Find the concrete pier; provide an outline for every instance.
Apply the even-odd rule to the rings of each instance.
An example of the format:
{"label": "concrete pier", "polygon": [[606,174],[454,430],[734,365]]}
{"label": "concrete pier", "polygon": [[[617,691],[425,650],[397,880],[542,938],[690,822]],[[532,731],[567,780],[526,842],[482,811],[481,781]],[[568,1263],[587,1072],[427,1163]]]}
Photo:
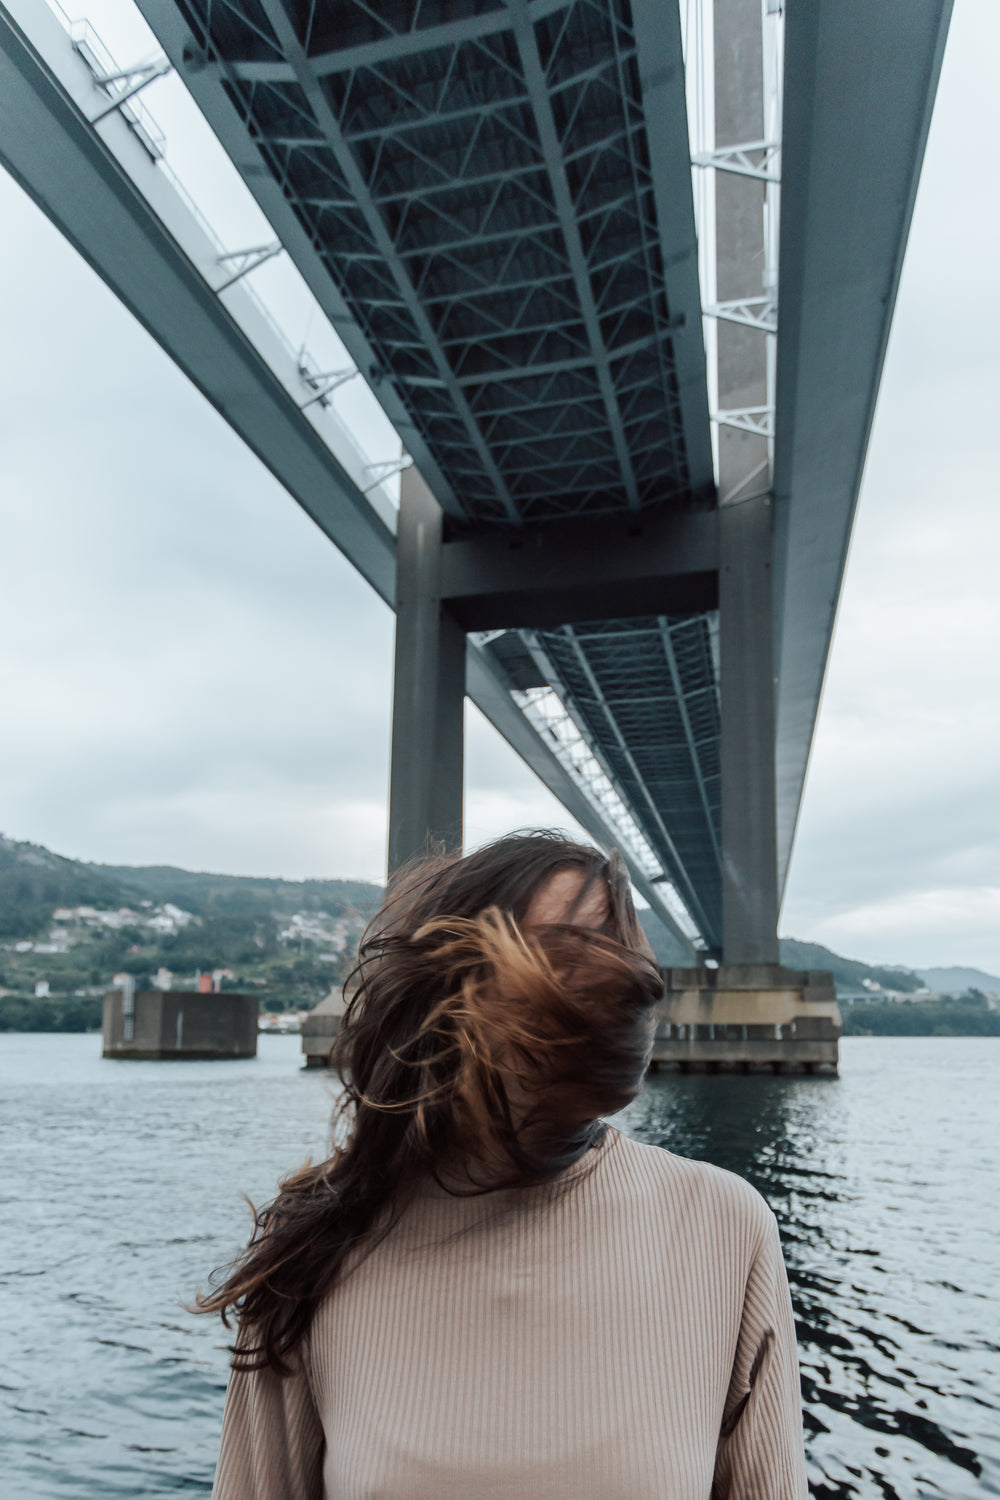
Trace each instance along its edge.
{"label": "concrete pier", "polygon": [[134,993],[116,989],[105,994],[103,1016],[103,1056],[107,1058],[206,1060],[257,1056],[258,997],[254,995],[149,990]]}
{"label": "concrete pier", "polygon": [[658,1007],[658,1021],[653,1053],[653,1068],[668,1067],[681,1071],[715,1071],[837,1072],[841,1021],[832,975],[826,971],[794,971],[771,963],[663,970],[667,994]]}
{"label": "concrete pier", "polygon": [[340,1027],[345,1008],[345,1002],[339,990],[335,990],[323,999],[304,1019],[301,1026],[302,1048],[304,1063],[307,1068],[327,1067],[330,1052]]}
{"label": "concrete pier", "polygon": [[[652,1058],[654,1071],[666,1066],[681,1071],[725,1071],[824,1072],[837,1074],[841,1021],[832,975],[826,971],[794,971],[779,965],[733,965],[716,968],[679,968],[662,970],[667,993],[657,1008],[657,1029]],[[302,1050],[306,1068],[325,1067],[346,1007],[340,992],[331,992],[302,1022]]]}

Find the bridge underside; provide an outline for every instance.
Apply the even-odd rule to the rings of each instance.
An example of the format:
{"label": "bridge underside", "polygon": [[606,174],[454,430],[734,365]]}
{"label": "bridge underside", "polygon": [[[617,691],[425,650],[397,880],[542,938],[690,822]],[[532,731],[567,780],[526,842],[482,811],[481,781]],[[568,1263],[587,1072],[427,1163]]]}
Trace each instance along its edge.
{"label": "bridge underside", "polygon": [[[461,699],[466,690],[602,843],[626,831],[631,872],[686,946],[742,963],[776,959],[776,923],[947,21],[949,0],[826,0],[791,8],[786,19],[777,335],[763,228],[775,204],[777,155],[765,138],[761,0],[714,0],[714,24],[716,165],[716,291],[724,302],[710,410],[681,29],[675,5],[653,0],[466,0],[302,6],[290,0],[138,0],[145,16],[399,434],[408,455],[397,534],[323,445],[274,359],[251,348],[208,275],[150,163],[131,159],[119,119],[93,125],[108,85],[90,103],[69,62],[51,55],[36,0],[6,0],[1,65],[10,103],[0,118],[2,159],[398,613],[391,846],[395,859],[461,833]],[[564,728],[542,716],[553,699],[579,734],[591,771],[622,815],[610,823],[575,771]]]}
{"label": "bridge underside", "polygon": [[[397,427],[426,488],[443,512],[443,549],[474,540],[498,556],[553,528],[559,535],[542,541],[555,566],[534,588],[494,589],[481,579],[477,597],[442,606],[477,635],[514,694],[554,688],[637,827],[649,876],[675,890],[710,953],[722,943],[716,555],[658,587],[654,569],[645,597],[600,569],[553,618],[560,552],[574,547],[605,556],[652,524],[674,523],[669,544],[683,543],[684,526],[716,508],[680,29],[677,13],[651,0],[621,6],[529,0],[510,4],[371,8],[357,4],[303,13],[274,0],[245,5],[141,0],[143,9]],[[423,843],[430,815],[406,812],[411,849]],[[412,757],[414,724],[407,718],[407,756]]]}

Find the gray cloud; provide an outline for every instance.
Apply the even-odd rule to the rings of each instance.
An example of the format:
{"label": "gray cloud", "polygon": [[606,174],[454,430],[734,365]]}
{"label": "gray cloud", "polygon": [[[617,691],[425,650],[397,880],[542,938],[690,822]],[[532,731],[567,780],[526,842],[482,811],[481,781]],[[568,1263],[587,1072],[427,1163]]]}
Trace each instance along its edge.
{"label": "gray cloud", "polygon": [[[2,753],[4,824],[8,831],[82,857],[138,862],[156,860],[261,873],[382,875],[384,857],[392,655],[392,615],[12,183],[1,181],[0,206],[5,224],[2,322],[8,347],[18,350],[1,379],[6,449],[2,488],[6,575],[0,603],[0,627],[8,645],[1,666],[7,724]],[[512,825],[568,819],[477,714],[469,715],[469,831],[483,838]]]}

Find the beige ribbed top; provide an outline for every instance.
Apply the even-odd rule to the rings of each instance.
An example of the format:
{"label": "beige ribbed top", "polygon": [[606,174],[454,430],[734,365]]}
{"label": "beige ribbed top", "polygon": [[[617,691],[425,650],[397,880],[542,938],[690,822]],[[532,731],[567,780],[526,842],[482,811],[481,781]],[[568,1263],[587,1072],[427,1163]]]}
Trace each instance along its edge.
{"label": "beige ribbed top", "polygon": [[268,1372],[230,1376],[214,1500],[710,1500],[804,1500],[806,1489],[794,1324],[775,1220],[762,1197],[736,1175],[634,1141],[611,1129],[602,1145],[570,1169],[561,1194],[544,1188],[459,1199],[430,1183],[389,1236],[331,1295],[318,1312],[299,1373],[283,1381]]}

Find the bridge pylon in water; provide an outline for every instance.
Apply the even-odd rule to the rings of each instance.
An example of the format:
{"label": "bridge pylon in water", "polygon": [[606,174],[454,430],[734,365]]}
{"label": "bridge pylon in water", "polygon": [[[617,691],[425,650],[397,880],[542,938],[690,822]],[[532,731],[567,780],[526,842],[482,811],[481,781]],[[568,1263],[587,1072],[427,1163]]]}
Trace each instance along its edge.
{"label": "bridge pylon in water", "polygon": [[[705,1071],[837,1071],[840,1022],[832,976],[824,971],[794,972],[777,963],[777,877],[773,823],[773,709],[765,706],[770,664],[744,676],[741,670],[755,638],[766,645],[767,510],[742,511],[734,531],[736,586],[720,581],[724,745],[727,741],[725,675],[729,659],[738,685],[729,698],[731,755],[736,764],[731,787],[723,779],[723,944],[730,935],[731,951],[717,967],[665,968],[665,996],[659,1007],[652,1066]],[[549,560],[544,545],[515,566],[521,587],[513,588],[509,560],[466,542],[447,542],[443,513],[419,474],[412,467],[402,474],[397,556],[397,611],[390,788],[389,872],[431,848],[460,849],[463,835],[462,798],[464,752],[465,630],[469,620],[521,625],[533,609],[542,615],[567,605],[551,600]],[[640,564],[625,538],[614,554],[609,533],[598,563],[616,615],[620,612],[619,587],[644,588]],[[560,571],[559,590],[586,589],[590,614],[599,607],[594,578],[577,579],[571,567]],[[310,1061],[319,1061],[325,1047],[318,1034],[303,1044]],[[335,1034],[340,1009],[333,1004],[319,1029]],[[768,744],[770,748],[770,797],[767,792]]]}
{"label": "bridge pylon in water", "polygon": [[[720,318],[717,329],[714,407],[717,413],[717,491],[712,509],[658,520],[546,522],[545,532],[524,537],[469,537],[453,526],[415,467],[402,473],[397,551],[396,630],[389,844],[389,871],[432,844],[461,847],[465,634],[473,630],[532,632],[579,622],[621,622],[647,612],[662,621],[683,613],[718,611],[718,807],[712,810],[700,770],[698,782],[722,886],[715,911],[705,904],[704,882],[677,883],[685,861],[678,858],[673,882],[696,919],[716,967],[667,968],[653,1060],[656,1067],[716,1070],[837,1070],[841,1023],[831,974],[788,970],[780,966],[777,931],[780,900],[777,823],[773,456],[773,371],[769,372],[768,329],[751,321]],[[775,258],[766,238],[774,190],[765,151],[758,170],[714,172],[715,291],[719,306],[753,308],[766,301],[766,278]],[[715,138],[717,155],[767,140],[760,0],[717,0],[714,10]],[[538,649],[545,681],[558,679],[558,663]]]}

